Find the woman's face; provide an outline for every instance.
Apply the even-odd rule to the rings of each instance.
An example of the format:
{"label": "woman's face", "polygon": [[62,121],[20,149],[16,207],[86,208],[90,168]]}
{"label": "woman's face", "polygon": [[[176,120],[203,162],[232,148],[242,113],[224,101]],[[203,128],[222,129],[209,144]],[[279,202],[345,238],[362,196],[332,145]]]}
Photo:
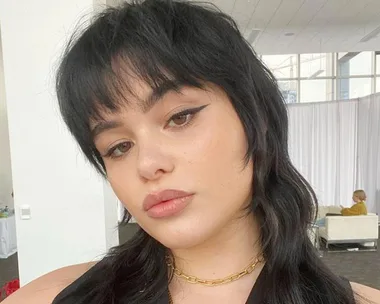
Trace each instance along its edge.
{"label": "woman's face", "polygon": [[247,150],[247,144],[242,125],[231,103],[225,93],[216,86],[210,85],[204,90],[184,86],[180,91],[169,90],[152,99],[152,89],[140,82],[136,82],[134,89],[135,94],[128,99],[128,106],[116,114],[109,114],[101,124],[93,124],[94,142],[104,161],[109,182],[120,200],[145,231],[167,247],[173,249],[183,249],[195,246],[218,234],[228,224],[242,216],[242,209],[250,202],[253,170],[252,161],[245,166],[244,157]]}

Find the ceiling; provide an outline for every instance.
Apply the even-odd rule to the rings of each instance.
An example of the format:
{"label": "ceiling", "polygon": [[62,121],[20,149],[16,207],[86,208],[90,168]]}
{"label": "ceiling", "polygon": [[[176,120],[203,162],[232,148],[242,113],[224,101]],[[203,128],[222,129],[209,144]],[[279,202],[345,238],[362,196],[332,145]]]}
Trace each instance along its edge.
{"label": "ceiling", "polygon": [[[246,38],[255,38],[252,44],[258,54],[283,54],[306,53],[339,52],[355,52],[380,50],[380,0],[192,0],[200,2],[208,1],[213,3],[236,20],[240,29]],[[122,2],[124,0],[100,0],[112,5]],[[371,38],[365,42],[360,42],[364,38]]]}
{"label": "ceiling", "polygon": [[[256,36],[252,45],[259,54],[279,54],[333,52],[340,51],[344,52],[380,50],[380,0],[210,0],[216,5],[235,19],[246,38]],[[369,41],[360,42],[364,38]]]}

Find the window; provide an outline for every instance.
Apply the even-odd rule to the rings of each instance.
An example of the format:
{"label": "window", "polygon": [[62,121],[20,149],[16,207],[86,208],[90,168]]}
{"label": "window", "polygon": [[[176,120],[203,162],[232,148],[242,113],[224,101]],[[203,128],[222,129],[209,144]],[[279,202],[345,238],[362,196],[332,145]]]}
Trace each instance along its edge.
{"label": "window", "polygon": [[278,84],[281,92],[286,103],[296,103],[297,101],[297,81],[292,81],[294,80],[290,81],[278,81]]}
{"label": "window", "polygon": [[297,56],[295,55],[264,55],[263,57],[262,55],[262,60],[265,64],[272,72],[277,79],[286,78],[296,78],[297,76]]}
{"label": "window", "polygon": [[321,53],[319,54],[300,54],[300,76],[308,78],[313,79],[320,77],[332,76],[332,70],[333,72],[332,63],[332,54]]}
{"label": "window", "polygon": [[328,101],[333,100],[333,83],[332,79],[315,79],[311,80],[300,80],[300,102],[313,102]]}
{"label": "window", "polygon": [[327,53],[276,55],[262,55],[260,57],[263,62],[272,72],[277,79],[279,87],[286,103],[301,102],[313,102],[337,100],[357,98],[369,95],[376,92],[380,92],[380,50],[378,51]]}
{"label": "window", "polygon": [[347,53],[338,53],[338,76],[343,76],[364,75],[370,75],[375,71],[372,71],[372,52],[349,52]]}
{"label": "window", "polygon": [[338,79],[337,82],[337,99],[349,99],[361,97],[366,96],[371,94],[372,80],[372,78],[349,78],[345,79]]}
{"label": "window", "polygon": [[380,77],[377,77],[376,80],[376,92],[375,90],[376,93],[380,92]]}
{"label": "window", "polygon": [[376,75],[380,75],[380,51],[377,51],[375,52],[376,56],[375,54],[376,58],[376,72],[375,70]]}

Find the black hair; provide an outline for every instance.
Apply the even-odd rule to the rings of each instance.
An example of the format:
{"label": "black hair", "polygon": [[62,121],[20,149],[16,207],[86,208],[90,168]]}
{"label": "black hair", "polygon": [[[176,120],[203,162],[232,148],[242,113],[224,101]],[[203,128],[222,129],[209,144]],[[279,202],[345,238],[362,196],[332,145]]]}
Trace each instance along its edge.
{"label": "black hair", "polygon": [[[354,304],[355,300],[347,286],[324,265],[308,237],[308,229],[316,213],[316,197],[311,187],[292,165],[288,153],[288,121],[286,107],[273,75],[263,64],[247,41],[242,36],[234,20],[211,5],[182,1],[146,0],[123,4],[114,8],[108,8],[98,15],[85,30],[71,40],[63,57],[57,76],[57,93],[61,112],[65,122],[85,155],[100,173],[106,176],[106,168],[92,140],[90,122],[101,118],[104,111],[118,111],[126,101],[125,92],[133,93],[128,81],[133,77],[145,82],[155,90],[165,83],[179,83],[203,89],[205,83],[211,83],[223,89],[228,96],[243,125],[248,145],[246,157],[254,162],[253,196],[250,208],[260,223],[260,239],[268,273],[262,286],[265,290],[267,303],[276,304]],[[169,274],[165,263],[167,249],[141,229],[130,241],[111,250],[102,265],[73,291],[57,299],[53,304],[91,303],[95,304],[122,303],[134,304],[149,303],[154,304],[167,291]],[[127,212],[126,221],[131,217]]]}

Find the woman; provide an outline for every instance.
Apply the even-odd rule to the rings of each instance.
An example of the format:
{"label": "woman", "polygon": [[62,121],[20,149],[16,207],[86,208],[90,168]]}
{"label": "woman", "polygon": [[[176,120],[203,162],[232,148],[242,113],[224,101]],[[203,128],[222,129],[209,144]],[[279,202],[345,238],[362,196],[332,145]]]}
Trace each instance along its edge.
{"label": "woman", "polygon": [[353,193],[352,199],[354,203],[354,204],[351,208],[346,208],[342,206],[341,214],[344,216],[366,215],[367,215],[366,198],[367,200],[366,194],[364,190],[355,190]]}
{"label": "woman", "polygon": [[341,208],[340,213],[327,213],[325,217],[323,217],[319,219],[315,222],[316,225],[320,227],[325,227],[326,225],[326,216],[354,216],[363,215],[367,215],[367,209],[365,201],[366,201],[366,194],[364,190],[355,190],[353,193],[352,199],[354,203],[353,207],[347,208],[341,205],[340,208]]}
{"label": "woman", "polygon": [[90,265],[80,265],[53,272],[25,288],[11,304],[33,294],[35,303],[72,304],[144,303],[159,304],[215,303],[352,304],[377,299],[378,291],[354,285],[357,301],[349,283],[331,273],[318,257],[308,237],[307,230],[313,216],[316,200],[312,189],[290,163],[287,148],[287,116],[286,109],[273,76],[263,65],[243,38],[231,18],[208,6],[180,1],[148,0],[105,10],[77,39],[71,41],[58,72],[57,89],[61,112],[68,127],[88,159],[109,182],[128,211],[127,221],[132,214],[142,228],[129,242],[111,250],[108,256],[89,270]]}

